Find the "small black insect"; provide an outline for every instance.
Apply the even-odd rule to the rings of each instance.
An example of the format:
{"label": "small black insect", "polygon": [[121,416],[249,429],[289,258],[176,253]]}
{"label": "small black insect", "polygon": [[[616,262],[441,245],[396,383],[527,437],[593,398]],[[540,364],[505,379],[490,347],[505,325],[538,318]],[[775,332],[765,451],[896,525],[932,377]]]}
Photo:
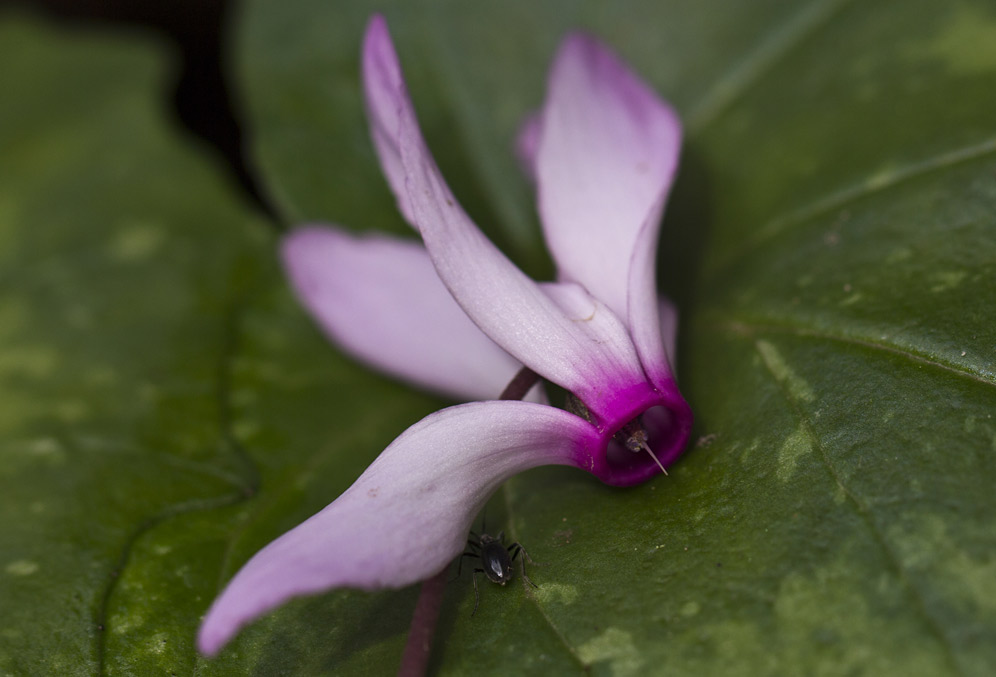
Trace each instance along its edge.
{"label": "small black insect", "polygon": [[475,614],[479,604],[479,593],[476,575],[483,572],[489,580],[503,586],[512,578],[512,563],[521,551],[523,558],[520,562],[523,580],[535,588],[539,587],[529,579],[525,571],[525,559],[534,563],[520,543],[516,542],[506,547],[504,540],[504,531],[498,533],[497,537],[493,537],[483,532],[479,535],[472,531],[468,540],[468,550],[461,554],[458,569],[458,577],[462,566],[463,557],[474,557],[480,560],[481,568],[474,568],[473,577],[475,596],[475,605],[471,615]]}

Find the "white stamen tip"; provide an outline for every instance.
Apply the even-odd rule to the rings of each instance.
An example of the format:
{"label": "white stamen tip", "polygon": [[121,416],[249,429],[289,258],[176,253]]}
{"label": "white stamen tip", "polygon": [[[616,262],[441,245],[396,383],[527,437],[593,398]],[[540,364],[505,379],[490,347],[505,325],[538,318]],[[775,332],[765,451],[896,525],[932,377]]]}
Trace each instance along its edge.
{"label": "white stamen tip", "polygon": [[659,460],[646,443],[645,441],[641,440],[640,443],[640,447],[648,453],[654,460],[660,468],[662,472],[665,476],[669,476],[666,470]]}

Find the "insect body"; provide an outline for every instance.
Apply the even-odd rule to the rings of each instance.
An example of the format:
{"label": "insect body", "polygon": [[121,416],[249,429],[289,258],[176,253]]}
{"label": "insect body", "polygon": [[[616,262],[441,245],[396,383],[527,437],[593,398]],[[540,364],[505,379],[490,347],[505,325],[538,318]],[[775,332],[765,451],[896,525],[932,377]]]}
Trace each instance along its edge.
{"label": "insect body", "polygon": [[475,614],[479,604],[479,593],[477,581],[477,573],[484,573],[490,581],[503,586],[512,578],[512,563],[521,552],[524,558],[520,561],[523,580],[534,587],[538,587],[527,576],[525,570],[525,559],[531,559],[520,543],[516,542],[507,547],[504,542],[504,532],[499,532],[496,538],[484,533],[479,536],[471,530],[471,537],[468,541],[468,550],[461,554],[460,563],[466,557],[474,557],[480,560],[481,567],[474,569],[473,576],[475,595],[475,605],[471,615]]}

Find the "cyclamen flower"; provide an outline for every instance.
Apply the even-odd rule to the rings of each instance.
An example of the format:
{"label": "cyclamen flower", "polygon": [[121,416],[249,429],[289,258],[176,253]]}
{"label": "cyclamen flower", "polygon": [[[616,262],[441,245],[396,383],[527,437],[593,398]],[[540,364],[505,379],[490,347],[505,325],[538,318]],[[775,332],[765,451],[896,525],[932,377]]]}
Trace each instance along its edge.
{"label": "cyclamen flower", "polygon": [[293,597],[339,587],[372,589],[404,586],[434,576],[462,551],[470,524],[489,496],[507,477],[538,465],[557,464],[579,467],[616,486],[633,485],[658,473],[655,457],[666,466],[683,451],[691,427],[692,415],[676,386],[668,357],[673,356],[676,313],[656,292],[655,263],[660,219],[676,168],[681,129],[674,112],[602,45],[582,34],[566,38],[555,58],[545,105],[526,123],[517,148],[535,182],[544,234],[558,268],[558,282],[538,284],[519,271],[472,223],[446,185],[422,137],[384,19],[375,16],[364,37],[362,73],[373,139],[385,174],[404,217],[420,234],[424,244],[381,236],[356,237],[331,228],[308,227],[289,235],[282,254],[296,292],[332,339],[367,362],[423,386],[465,399],[495,398],[523,366],[569,391],[572,413],[547,405],[538,389],[528,401],[482,401],[446,408],[416,423],[391,444],[344,494],[322,511],[265,547],[239,571],[206,615],[198,639],[201,651],[213,655],[244,624]]}

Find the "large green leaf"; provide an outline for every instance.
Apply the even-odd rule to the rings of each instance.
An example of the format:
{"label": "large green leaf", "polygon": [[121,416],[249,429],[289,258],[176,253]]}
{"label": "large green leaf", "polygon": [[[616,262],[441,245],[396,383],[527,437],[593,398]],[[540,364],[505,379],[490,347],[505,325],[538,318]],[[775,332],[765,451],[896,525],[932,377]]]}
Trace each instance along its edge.
{"label": "large green leaf", "polygon": [[[431,667],[442,673],[988,674],[996,664],[996,580],[994,366],[996,331],[986,313],[996,290],[996,89],[996,12],[987,2],[684,2],[393,3],[386,10],[431,147],[468,210],[533,273],[548,272],[526,183],[518,175],[510,148],[517,122],[540,101],[549,58],[566,29],[585,26],[613,45],[683,113],[690,135],[661,253],[664,285],[683,305],[680,377],[698,418],[699,440],[670,475],[629,490],[609,489],[576,470],[540,469],[510,481],[488,508],[488,526],[504,527],[529,548],[537,588],[482,586],[478,613],[469,576],[449,584]],[[199,659],[192,648],[196,625],[220,586],[261,546],[332,500],[404,428],[442,403],[369,373],[327,345],[284,291],[267,232],[205,156],[167,123],[161,90],[165,61],[157,47],[135,38],[60,33],[11,17],[0,25],[0,84],[9,95],[0,115],[0,453],[0,671],[15,674],[391,674],[398,664],[417,590],[369,594],[342,590],[294,602],[252,625],[216,660]],[[237,66],[259,175],[288,223],[317,219],[405,233],[367,141],[357,71],[358,45],[372,4],[253,0],[236,26]]]}
{"label": "large green leaf", "polygon": [[[59,32],[8,15],[0,24],[0,89],[8,94],[0,114],[0,276],[0,600],[0,673],[13,675],[190,674],[198,660],[192,642],[200,617],[232,570],[254,550],[344,489],[376,453],[410,422],[439,404],[375,377],[331,351],[283,292],[267,228],[240,203],[234,186],[167,120],[164,93],[167,59],[144,39]],[[208,666],[223,673],[243,673],[245,664],[271,665],[280,652],[266,651],[283,626],[276,620],[275,633],[261,627],[243,639],[240,651]],[[408,621],[402,608],[391,631],[397,637]],[[315,614],[291,616],[297,626]]]}
{"label": "large green leaf", "polygon": [[[8,18],[0,30],[0,88],[5,94],[0,121],[0,273],[4,282],[0,296],[0,567],[0,594],[4,608],[0,634],[0,670],[7,674],[92,674],[120,629],[110,626],[112,597],[120,574],[129,574],[132,545],[161,522],[239,501],[256,483],[243,455],[227,442],[218,376],[226,351],[229,309],[259,265],[248,261],[241,224],[247,214],[223,198],[227,190],[198,154],[174,151],[175,136],[164,134],[159,87],[164,75],[164,61],[138,42],[64,35],[57,40],[33,25]],[[171,627],[168,613],[156,616],[160,631]],[[155,604],[147,600],[141,615],[151,615]],[[168,638],[190,645],[187,634]]]}

